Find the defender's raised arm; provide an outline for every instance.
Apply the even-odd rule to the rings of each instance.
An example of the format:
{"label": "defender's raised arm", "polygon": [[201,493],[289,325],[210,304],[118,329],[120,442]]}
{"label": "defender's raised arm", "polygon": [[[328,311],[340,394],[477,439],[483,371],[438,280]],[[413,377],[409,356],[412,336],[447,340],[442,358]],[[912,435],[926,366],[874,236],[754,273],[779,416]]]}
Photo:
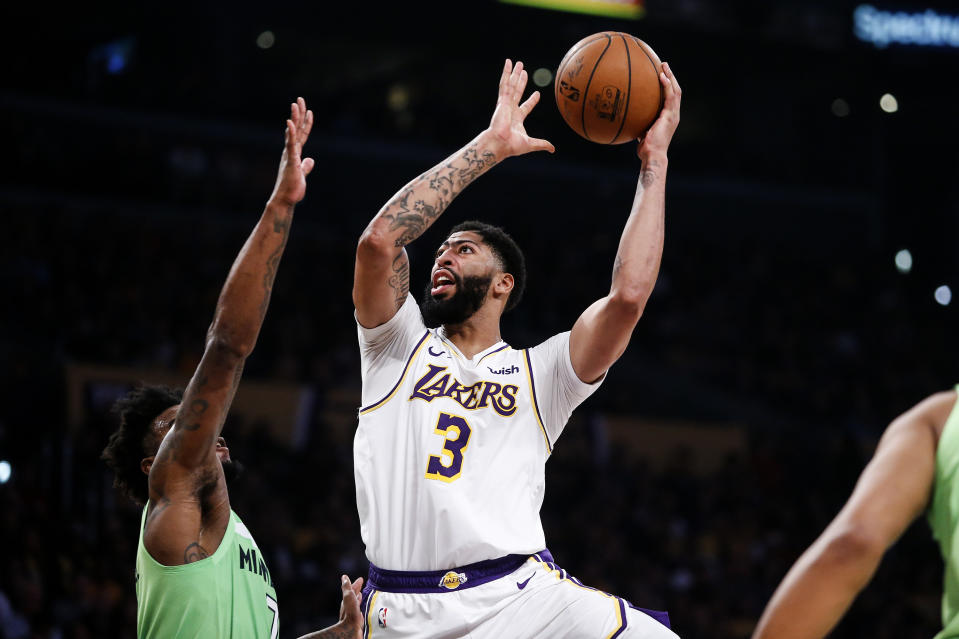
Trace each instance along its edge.
{"label": "defender's raised arm", "polygon": [[403,304],[409,290],[409,263],[404,247],[417,238],[442,214],[452,201],[464,188],[499,162],[509,157],[539,150],[554,151],[549,141],[528,137],[524,127],[524,120],[539,101],[539,92],[533,92],[525,102],[519,104],[528,79],[521,61],[514,66],[507,59],[499,83],[499,92],[495,110],[488,128],[457,152],[404,186],[378,213],[363,232],[358,244],[354,278],[353,299],[359,323],[366,327],[378,326],[389,320]]}
{"label": "defender's raised arm", "polygon": [[665,187],[667,163],[667,150],[680,118],[681,89],[668,64],[664,64],[660,79],[665,95],[664,109],[639,144],[637,153],[642,162],[634,203],[622,234],[612,272],[612,284],[608,295],[594,303],[582,314],[573,327],[570,342],[570,351],[573,368],[583,382],[595,382],[622,355],[656,282],[663,250],[665,215]]}
{"label": "defender's raised arm", "polygon": [[[301,159],[301,151],[312,126],[313,117],[302,99],[291,105],[291,116],[286,125],[286,141],[274,190],[259,221],[236,258],[223,287],[207,334],[205,351],[198,367],[187,387],[178,410],[160,418],[173,421],[153,460],[143,460],[149,475],[149,496],[153,506],[145,535],[147,546],[156,559],[167,565],[190,562],[195,558],[182,550],[188,540],[203,557],[207,552],[196,540],[201,524],[201,509],[195,500],[201,468],[217,468],[217,440],[237,388],[245,360],[252,352],[264,320],[278,266],[288,238],[294,207],[305,195],[307,174],[313,169],[313,159]],[[224,505],[228,505],[226,489],[217,482]],[[226,518],[219,522],[225,527]]]}
{"label": "defender's raised arm", "polygon": [[[212,323],[208,329],[204,355],[184,394],[184,399],[173,426],[175,441],[159,450],[157,463],[173,452],[172,461],[187,467],[199,465],[211,452],[229,408],[244,361],[253,350],[264,320],[278,266],[288,238],[295,205],[305,196],[307,175],[313,168],[313,159],[301,160],[301,150],[311,129],[313,117],[302,99],[291,105],[291,116],[286,125],[286,142],[275,187],[259,221],[236,258],[220,294]],[[168,450],[175,442],[176,451]]]}

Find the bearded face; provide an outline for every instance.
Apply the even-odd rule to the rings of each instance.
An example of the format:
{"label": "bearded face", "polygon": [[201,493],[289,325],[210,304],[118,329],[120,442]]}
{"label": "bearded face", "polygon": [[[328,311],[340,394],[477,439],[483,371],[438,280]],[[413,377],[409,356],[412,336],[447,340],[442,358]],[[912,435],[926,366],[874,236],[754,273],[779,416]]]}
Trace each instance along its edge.
{"label": "bearded face", "polygon": [[493,274],[461,277],[455,273],[449,272],[449,276],[453,279],[454,291],[450,294],[434,296],[432,292],[434,287],[432,282],[427,283],[420,308],[426,325],[432,327],[448,324],[460,324],[471,318],[482,305],[492,284]]}

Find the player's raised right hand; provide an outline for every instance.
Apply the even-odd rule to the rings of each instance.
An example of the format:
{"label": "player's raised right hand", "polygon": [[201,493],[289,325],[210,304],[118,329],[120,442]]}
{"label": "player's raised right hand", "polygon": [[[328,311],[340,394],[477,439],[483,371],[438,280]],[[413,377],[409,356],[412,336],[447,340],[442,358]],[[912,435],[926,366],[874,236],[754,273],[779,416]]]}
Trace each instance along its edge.
{"label": "player's raised right hand", "polygon": [[541,150],[555,152],[554,146],[547,140],[530,137],[526,132],[524,122],[526,118],[539,101],[540,93],[536,90],[520,105],[520,100],[527,85],[528,75],[520,60],[514,66],[508,58],[505,62],[499,85],[499,91],[496,106],[488,130],[494,143],[501,151],[497,154],[504,158]]}

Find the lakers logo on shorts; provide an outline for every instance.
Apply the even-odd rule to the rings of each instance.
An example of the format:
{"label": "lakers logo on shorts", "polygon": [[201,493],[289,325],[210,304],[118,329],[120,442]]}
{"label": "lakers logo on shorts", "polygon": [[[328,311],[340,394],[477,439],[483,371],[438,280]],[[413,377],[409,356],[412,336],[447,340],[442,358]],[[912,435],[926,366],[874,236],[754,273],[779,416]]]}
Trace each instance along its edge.
{"label": "lakers logo on shorts", "polygon": [[467,576],[463,573],[457,573],[449,570],[442,578],[439,584],[440,587],[443,587],[449,590],[454,590],[467,582]]}

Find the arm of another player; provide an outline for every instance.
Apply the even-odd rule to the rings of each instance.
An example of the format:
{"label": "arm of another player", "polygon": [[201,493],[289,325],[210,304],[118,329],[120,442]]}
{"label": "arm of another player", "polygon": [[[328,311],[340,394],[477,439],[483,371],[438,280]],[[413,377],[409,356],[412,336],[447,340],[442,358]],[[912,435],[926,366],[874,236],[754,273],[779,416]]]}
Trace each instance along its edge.
{"label": "arm of another player", "polygon": [[311,129],[313,117],[301,97],[291,108],[291,118],[287,120],[285,145],[274,190],[259,221],[236,258],[220,294],[212,323],[208,330],[205,350],[199,365],[188,385],[170,434],[161,445],[150,473],[150,498],[169,497],[170,490],[180,488],[192,494],[195,468],[215,462],[214,443],[218,437],[238,384],[245,360],[253,350],[266,313],[278,265],[288,238],[294,207],[305,195],[307,174],[313,169],[313,159],[301,159],[301,151]]}
{"label": "arm of another player", "polygon": [[300,637],[299,639],[361,639],[364,621],[361,611],[363,578],[361,577],[351,583],[347,575],[342,575],[341,580],[342,599],[338,623],[327,628]]}
{"label": "arm of another player", "polygon": [[753,639],[810,639],[823,637],[833,629],[874,574],[884,554],[927,506],[933,486],[938,435],[956,400],[955,392],[944,392],[929,397],[893,421],[881,438],[874,456],[861,475],[850,498],[837,516],[790,570],[768,604],[753,635]]}
{"label": "arm of another player", "polygon": [[554,151],[554,147],[548,141],[529,137],[524,126],[525,119],[539,101],[539,92],[534,92],[523,104],[519,102],[527,84],[527,73],[519,61],[515,66],[507,59],[500,80],[496,107],[489,127],[461,149],[407,184],[382,208],[365,229],[358,243],[354,277],[353,298],[359,324],[369,328],[381,325],[391,319],[405,301],[409,288],[409,263],[404,247],[417,238],[432,225],[464,188],[499,162],[511,156],[542,150]]}
{"label": "arm of another player", "polygon": [[642,164],[634,201],[620,241],[613,268],[612,282],[609,294],[591,305],[577,320],[570,335],[570,354],[573,367],[578,377],[587,384],[597,381],[623,353],[640,318],[657,279],[663,249],[665,214],[665,187],[667,163],[667,150],[680,118],[681,88],[668,65],[664,64],[660,79],[665,95],[664,109],[639,144],[637,152]]}

